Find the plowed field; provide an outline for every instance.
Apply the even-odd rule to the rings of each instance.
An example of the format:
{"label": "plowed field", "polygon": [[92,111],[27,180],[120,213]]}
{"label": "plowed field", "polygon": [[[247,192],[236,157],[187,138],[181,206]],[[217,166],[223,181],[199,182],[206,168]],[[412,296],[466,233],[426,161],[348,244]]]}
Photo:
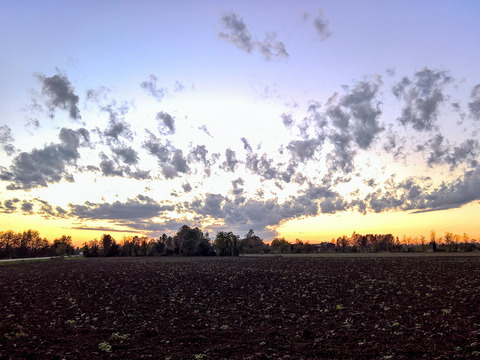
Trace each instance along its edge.
{"label": "plowed field", "polygon": [[0,359],[138,359],[310,359],[333,358],[398,359],[427,358],[449,359],[480,358],[480,257],[327,257],[163,258],[134,258],[61,260],[0,266]]}

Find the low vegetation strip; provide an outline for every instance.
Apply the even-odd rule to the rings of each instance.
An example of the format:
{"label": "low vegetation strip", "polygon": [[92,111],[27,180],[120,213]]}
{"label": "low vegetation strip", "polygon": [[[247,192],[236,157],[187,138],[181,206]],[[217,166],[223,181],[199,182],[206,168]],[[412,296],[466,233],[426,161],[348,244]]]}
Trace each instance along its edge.
{"label": "low vegetation strip", "polygon": [[366,358],[370,359],[455,358],[471,358],[480,355],[480,258],[450,256],[434,257],[348,257],[175,257],[103,258],[21,263],[0,267],[0,337],[0,359],[84,359],[88,358],[123,359],[147,358],[164,359],[299,359]]}

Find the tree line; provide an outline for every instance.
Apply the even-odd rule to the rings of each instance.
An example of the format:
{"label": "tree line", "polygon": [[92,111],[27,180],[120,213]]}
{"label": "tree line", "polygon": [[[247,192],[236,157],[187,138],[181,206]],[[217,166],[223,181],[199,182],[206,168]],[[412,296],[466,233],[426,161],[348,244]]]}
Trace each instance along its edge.
{"label": "tree line", "polygon": [[95,239],[88,242],[84,243],[82,248],[80,249],[85,257],[96,257],[103,256],[107,257],[122,256],[167,256],[171,255],[186,256],[237,256],[241,254],[255,254],[268,252],[269,246],[251,230],[243,238],[230,232],[220,231],[216,234],[215,238],[211,239],[208,233],[204,233],[197,227],[190,227],[184,224],[173,237],[165,234],[156,239],[143,236],[124,237],[121,242],[117,242],[110,234],[104,234],[100,240]]}
{"label": "tree line", "polygon": [[145,256],[167,256],[171,255],[184,256],[236,256],[246,254],[287,253],[352,252],[460,252],[480,251],[480,245],[466,234],[460,235],[447,232],[442,236],[437,236],[433,229],[428,240],[425,236],[415,237],[408,237],[404,236],[401,240],[391,234],[369,234],[365,235],[354,233],[349,237],[344,235],[330,241],[317,244],[311,244],[298,239],[292,243],[282,238],[275,238],[270,243],[266,243],[251,230],[242,238],[230,232],[219,231],[212,240],[208,233],[204,233],[197,227],[190,227],[184,224],[173,237],[165,234],[156,239],[143,236],[124,237],[119,243],[110,234],[104,234],[100,240],[95,239],[84,243],[80,249],[75,249],[70,236],[64,235],[51,242],[41,236],[37,230],[27,230],[22,233],[16,233],[10,230],[0,232],[0,258],[19,258],[72,255],[81,251],[84,257]]}
{"label": "tree line", "polygon": [[22,232],[15,232],[11,230],[3,231],[0,232],[0,258],[5,259],[39,257],[74,255],[75,250],[71,236],[64,235],[59,238],[57,238],[51,242],[46,239],[41,237],[38,231],[30,229]]}

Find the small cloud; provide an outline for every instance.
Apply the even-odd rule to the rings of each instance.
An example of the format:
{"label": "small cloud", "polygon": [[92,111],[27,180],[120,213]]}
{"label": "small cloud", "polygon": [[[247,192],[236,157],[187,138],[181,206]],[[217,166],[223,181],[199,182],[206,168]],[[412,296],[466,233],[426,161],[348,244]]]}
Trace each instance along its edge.
{"label": "small cloud", "polygon": [[253,39],[243,20],[234,13],[229,13],[221,16],[221,23],[224,30],[218,33],[219,38],[223,39],[231,43],[239,49],[251,54],[255,50],[262,54],[266,60],[270,60],[273,57],[290,57],[283,42],[277,41],[275,32],[266,32],[264,40],[260,41]]}
{"label": "small cloud", "polygon": [[229,172],[234,172],[239,162],[236,158],[236,152],[229,148],[227,148],[225,152],[225,155],[226,159],[223,163],[221,167],[226,171]]}
{"label": "small cloud", "polygon": [[224,32],[219,32],[218,36],[223,39],[231,43],[241,50],[251,53],[254,48],[254,42],[243,20],[233,13],[229,13],[221,16],[221,22],[226,31]]}
{"label": "small cloud", "polygon": [[140,85],[144,90],[157,100],[161,101],[167,92],[167,89],[165,88],[158,87],[157,84],[158,79],[155,75],[151,74],[146,81],[143,81]]}
{"label": "small cloud", "polygon": [[331,33],[328,26],[328,20],[324,17],[323,10],[319,9],[317,16],[313,19],[313,25],[315,29],[320,40],[323,41],[327,40],[332,34]]}
{"label": "small cloud", "polygon": [[470,95],[472,100],[468,105],[470,112],[471,117],[475,119],[476,120],[480,120],[480,84],[476,84],[473,88]]}
{"label": "small cloud", "polygon": [[58,73],[50,77],[46,77],[45,74],[37,73],[36,76],[42,83],[42,93],[46,98],[49,109],[52,113],[52,118],[55,107],[64,110],[68,110],[70,117],[75,120],[79,120],[81,118],[78,106],[79,98],[75,93],[73,87],[68,79],[64,74]]}
{"label": "small cloud", "polygon": [[159,129],[160,133],[164,135],[173,134],[175,133],[175,121],[173,117],[169,114],[165,112],[158,112],[156,118],[159,122]]}
{"label": "small cloud", "polygon": [[12,143],[14,139],[13,138],[11,134],[11,129],[6,125],[2,125],[4,126],[0,126],[0,145],[7,154],[7,155],[11,155],[15,152],[15,148]]}

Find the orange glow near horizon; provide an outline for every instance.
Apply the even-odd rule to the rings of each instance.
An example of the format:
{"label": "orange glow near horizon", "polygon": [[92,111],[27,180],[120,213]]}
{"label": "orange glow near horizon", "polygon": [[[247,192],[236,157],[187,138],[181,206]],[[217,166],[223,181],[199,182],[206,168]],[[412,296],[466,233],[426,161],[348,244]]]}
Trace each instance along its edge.
{"label": "orange glow near horizon", "polygon": [[[292,242],[298,239],[312,243],[327,242],[343,235],[350,236],[354,231],[361,234],[385,234],[390,233],[402,240],[403,236],[412,237],[418,237],[422,235],[429,239],[431,230],[435,230],[437,237],[443,236],[446,231],[461,235],[467,234],[473,239],[480,240],[480,227],[475,223],[480,211],[480,204],[470,204],[461,208],[439,211],[413,214],[404,212],[369,213],[365,215],[355,212],[346,212],[330,215],[321,215],[309,218],[291,220],[284,223],[276,229],[279,237],[283,237]],[[12,230],[16,232],[22,232],[29,229],[38,230],[40,235],[51,241],[64,235],[70,235],[75,246],[81,247],[85,242],[95,239],[100,239],[103,234],[109,234],[119,243],[124,236],[143,236],[142,232],[114,230],[112,225],[107,223],[98,224],[98,228],[105,227],[105,229],[76,229],[71,219],[46,219],[36,215],[25,216],[14,214],[2,214],[1,230]],[[267,241],[272,239],[263,239]]]}
{"label": "orange glow near horizon", "polygon": [[348,212],[331,215],[322,215],[312,218],[290,220],[277,228],[280,237],[284,237],[293,242],[296,238],[313,243],[328,241],[343,235],[350,236],[354,231],[361,234],[384,234],[391,233],[401,239],[405,236],[417,237],[423,235],[428,239],[430,235],[431,230],[435,230],[438,237],[443,236],[446,231],[461,235],[465,233],[472,238],[480,240],[480,227],[477,219],[480,212],[480,203],[467,205],[461,208],[415,214],[404,212],[369,213],[365,215],[355,212]]}

